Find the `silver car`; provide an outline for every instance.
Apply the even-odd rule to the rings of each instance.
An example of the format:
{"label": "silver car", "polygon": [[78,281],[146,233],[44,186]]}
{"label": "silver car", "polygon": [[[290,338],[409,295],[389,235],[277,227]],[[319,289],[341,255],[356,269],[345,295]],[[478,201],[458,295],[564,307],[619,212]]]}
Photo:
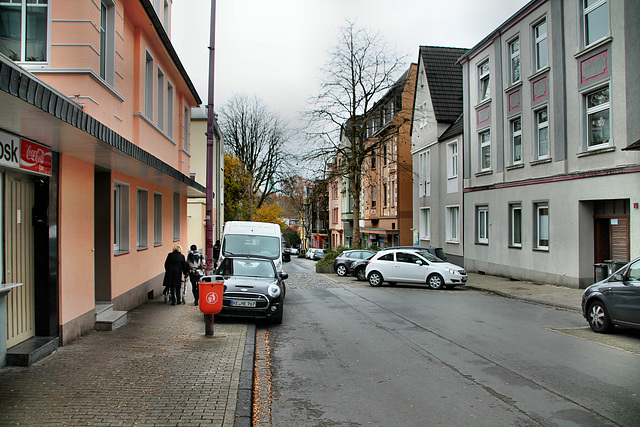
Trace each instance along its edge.
{"label": "silver car", "polygon": [[440,259],[426,251],[410,249],[388,249],[379,252],[368,262],[365,273],[370,285],[375,287],[380,286],[385,282],[393,285],[399,282],[422,284],[426,284],[432,289],[452,288],[458,285],[466,284],[468,277],[466,272],[463,268]]}

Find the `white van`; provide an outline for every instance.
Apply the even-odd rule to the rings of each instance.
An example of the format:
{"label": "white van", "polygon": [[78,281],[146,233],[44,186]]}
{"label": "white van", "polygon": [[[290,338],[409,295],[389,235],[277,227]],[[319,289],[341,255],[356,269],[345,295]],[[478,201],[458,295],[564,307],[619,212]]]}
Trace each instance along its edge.
{"label": "white van", "polygon": [[273,260],[278,272],[283,272],[282,251],[282,233],[279,225],[273,223],[242,221],[227,221],[224,226],[222,241],[220,251],[219,264],[226,257],[236,255],[258,255],[267,257]]}

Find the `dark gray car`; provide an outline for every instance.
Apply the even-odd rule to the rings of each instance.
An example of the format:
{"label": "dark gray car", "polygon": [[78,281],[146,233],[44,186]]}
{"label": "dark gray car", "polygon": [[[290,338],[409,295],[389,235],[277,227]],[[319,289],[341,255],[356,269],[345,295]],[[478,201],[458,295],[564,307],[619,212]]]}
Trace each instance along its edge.
{"label": "dark gray car", "polygon": [[593,331],[600,333],[610,332],[616,325],[636,328],[640,328],[640,258],[637,258],[624,266],[606,279],[592,285],[584,291],[582,299],[582,308],[583,314]]}
{"label": "dark gray car", "polygon": [[351,270],[350,271],[351,264],[355,261],[371,258],[375,253],[375,251],[367,250],[358,249],[354,250],[348,250],[343,252],[335,259],[334,264],[334,270],[340,277],[350,274]]}

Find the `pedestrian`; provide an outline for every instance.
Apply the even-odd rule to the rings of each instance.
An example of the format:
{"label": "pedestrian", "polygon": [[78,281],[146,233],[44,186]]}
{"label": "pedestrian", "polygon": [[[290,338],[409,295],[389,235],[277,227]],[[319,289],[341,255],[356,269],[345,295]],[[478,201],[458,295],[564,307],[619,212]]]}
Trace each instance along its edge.
{"label": "pedestrian", "polygon": [[199,287],[198,283],[204,274],[205,265],[204,262],[204,257],[198,249],[196,245],[191,245],[190,250],[187,257],[187,262],[189,266],[189,278],[192,286],[192,290],[194,298],[194,305],[198,306],[199,296]]}
{"label": "pedestrian", "polygon": [[213,247],[213,264],[214,270],[217,266],[217,265],[220,253],[220,240],[216,240],[216,242]]}
{"label": "pedestrian", "polygon": [[182,303],[184,304],[184,298],[181,302],[180,290],[183,276],[186,277],[189,271],[188,265],[182,252],[182,247],[179,245],[175,245],[171,253],[168,254],[164,264],[165,272],[163,283],[164,287],[169,289],[171,297],[171,305],[174,305]]}

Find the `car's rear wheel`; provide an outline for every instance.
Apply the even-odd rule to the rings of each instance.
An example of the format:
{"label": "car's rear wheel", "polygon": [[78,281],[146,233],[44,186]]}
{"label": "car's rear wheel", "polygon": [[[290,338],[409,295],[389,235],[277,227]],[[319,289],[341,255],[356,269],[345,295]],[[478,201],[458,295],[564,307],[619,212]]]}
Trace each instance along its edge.
{"label": "car's rear wheel", "polygon": [[588,312],[588,321],[591,328],[594,332],[601,333],[605,333],[610,331],[613,326],[611,322],[606,308],[602,302],[596,299],[589,307]]}
{"label": "car's rear wheel", "polygon": [[435,290],[439,290],[443,288],[444,284],[444,279],[438,274],[434,273],[434,274],[429,275],[427,279],[427,283],[430,288]]}
{"label": "car's rear wheel", "polygon": [[358,269],[357,269],[356,273],[358,281],[365,281],[366,279],[365,272],[365,268],[363,267]]}
{"label": "car's rear wheel", "polygon": [[339,264],[336,269],[336,273],[341,277],[345,276],[347,274],[347,270],[345,265],[343,264]]}
{"label": "car's rear wheel", "polygon": [[379,272],[375,271],[374,270],[371,274],[370,272],[368,279],[370,286],[374,287],[378,287],[382,285],[383,281],[384,281],[382,276]]}

